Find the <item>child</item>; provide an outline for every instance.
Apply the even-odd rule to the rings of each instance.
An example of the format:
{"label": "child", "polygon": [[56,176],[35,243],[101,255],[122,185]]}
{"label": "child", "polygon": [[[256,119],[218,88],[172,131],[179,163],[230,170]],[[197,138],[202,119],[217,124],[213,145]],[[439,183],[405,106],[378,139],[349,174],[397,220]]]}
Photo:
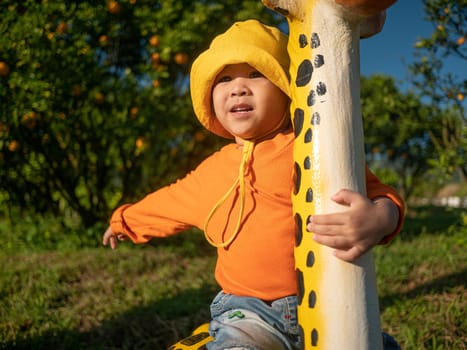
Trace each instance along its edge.
{"label": "child", "polygon": [[[137,203],[123,205],[113,213],[109,227],[103,237],[103,244],[116,248],[117,241],[129,237],[134,243],[145,243],[153,237],[166,237],[194,226],[203,229],[207,240],[217,248],[218,255],[215,276],[222,290],[212,302],[210,332],[214,340],[206,345],[208,349],[297,349],[301,346],[296,316],[297,298],[297,285],[294,263],[295,224],[292,212],[293,162],[292,148],[294,136],[289,119],[289,93],[287,37],[275,28],[266,26],[255,20],[236,23],[223,34],[215,38],[210,47],[195,60],[191,72],[191,91],[194,110],[201,123],[215,134],[236,140],[203,161],[196,169],[183,178],[150,194]],[[404,208],[403,202],[393,189],[384,185],[367,168],[366,173],[368,198],[348,190],[339,191],[332,199],[350,206],[347,212],[325,215],[315,215],[307,228],[314,232],[316,241],[334,248],[337,256],[345,260],[354,260],[378,243],[387,242],[400,231]],[[333,225],[342,222],[339,231],[343,239],[333,232]]]}

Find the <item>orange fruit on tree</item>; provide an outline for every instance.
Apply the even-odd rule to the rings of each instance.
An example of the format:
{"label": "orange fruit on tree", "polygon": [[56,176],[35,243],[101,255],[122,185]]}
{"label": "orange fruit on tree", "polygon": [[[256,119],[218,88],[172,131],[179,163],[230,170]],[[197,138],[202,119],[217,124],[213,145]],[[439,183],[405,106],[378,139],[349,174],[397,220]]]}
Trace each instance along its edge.
{"label": "orange fruit on tree", "polygon": [[161,87],[159,86],[161,85],[159,80],[157,79],[155,79],[152,81],[152,86],[155,88]]}
{"label": "orange fruit on tree", "polygon": [[56,31],[58,34],[62,34],[65,33],[68,28],[67,24],[64,22],[60,22],[57,27]]}
{"label": "orange fruit on tree", "polygon": [[460,46],[464,44],[465,40],[465,36],[463,36],[457,39],[457,44]]}
{"label": "orange fruit on tree", "polygon": [[151,54],[151,61],[154,63],[158,63],[160,59],[160,54],[157,52],[155,52]]}
{"label": "orange fruit on tree", "polygon": [[108,11],[112,14],[119,14],[121,11],[121,5],[116,1],[110,1],[108,4]]}
{"label": "orange fruit on tree", "polygon": [[176,53],[174,57],[174,61],[179,65],[183,65],[187,63],[188,61],[188,55],[185,53]]}
{"label": "orange fruit on tree", "polygon": [[7,76],[9,74],[10,70],[9,66],[6,62],[2,61],[0,61],[0,76]]}
{"label": "orange fruit on tree", "polygon": [[31,129],[35,127],[36,123],[37,116],[36,112],[32,111],[23,115],[21,120],[22,124]]}
{"label": "orange fruit on tree", "polygon": [[137,107],[132,107],[130,110],[130,115],[131,119],[135,119],[136,118],[139,111]]}
{"label": "orange fruit on tree", "polygon": [[157,47],[160,43],[160,37],[158,35],[154,35],[150,37],[149,42],[150,46],[155,47]]}
{"label": "orange fruit on tree", "polygon": [[102,35],[99,37],[99,41],[100,45],[104,46],[105,45],[108,43],[108,36],[106,35]]}
{"label": "orange fruit on tree", "polygon": [[105,101],[105,97],[103,93],[101,92],[96,92],[94,96],[96,103],[101,104]]}
{"label": "orange fruit on tree", "polygon": [[135,145],[137,149],[141,149],[144,145],[144,138],[142,137],[138,137],[135,142]]}
{"label": "orange fruit on tree", "polygon": [[9,151],[13,152],[17,151],[20,147],[20,143],[16,140],[12,140],[8,145],[8,147]]}

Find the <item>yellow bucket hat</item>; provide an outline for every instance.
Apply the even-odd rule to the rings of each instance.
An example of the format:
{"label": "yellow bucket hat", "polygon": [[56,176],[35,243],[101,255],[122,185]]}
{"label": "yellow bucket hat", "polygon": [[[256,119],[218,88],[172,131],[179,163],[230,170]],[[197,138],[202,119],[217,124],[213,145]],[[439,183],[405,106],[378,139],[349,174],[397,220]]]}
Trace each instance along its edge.
{"label": "yellow bucket hat", "polygon": [[208,49],[201,54],[193,63],[190,75],[190,88],[193,106],[196,116],[207,129],[220,136],[228,138],[234,138],[231,134],[223,128],[214,114],[212,107],[212,90],[216,77],[226,65],[232,64],[247,63],[256,69],[290,97],[288,72],[289,64],[289,57],[287,51],[287,36],[275,27],[267,26],[256,20],[248,20],[241,22],[236,22],[224,33],[215,38]]}

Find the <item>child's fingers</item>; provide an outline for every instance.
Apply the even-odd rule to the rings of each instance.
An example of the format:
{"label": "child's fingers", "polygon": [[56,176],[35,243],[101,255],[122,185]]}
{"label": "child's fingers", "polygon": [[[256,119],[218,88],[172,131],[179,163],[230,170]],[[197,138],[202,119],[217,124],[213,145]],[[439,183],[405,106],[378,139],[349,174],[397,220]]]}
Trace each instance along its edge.
{"label": "child's fingers", "polygon": [[110,236],[110,243],[111,249],[116,249],[117,247],[117,240],[115,236],[113,234],[111,238]]}
{"label": "child's fingers", "polygon": [[334,249],[343,250],[347,250],[352,248],[352,244],[349,241],[345,236],[327,234],[329,235],[318,234],[314,234],[313,236],[313,240],[318,243]]}
{"label": "child's fingers", "polygon": [[324,228],[327,227],[344,225],[347,219],[347,215],[344,213],[335,213],[331,214],[323,214],[310,216],[307,223],[307,227],[311,228],[310,231],[314,229]]}
{"label": "child's fingers", "polygon": [[365,202],[369,202],[370,200],[366,197],[359,193],[351,190],[345,189],[341,189],[343,190],[340,190],[331,197],[332,200],[337,203],[347,207],[352,207],[365,204]]}
{"label": "child's fingers", "polygon": [[358,259],[358,258],[364,254],[364,250],[363,252],[358,246],[355,246],[348,250],[334,250],[333,255],[340,259],[348,262],[352,262]]}
{"label": "child's fingers", "polygon": [[117,245],[117,238],[113,233],[110,227],[104,232],[102,243],[106,246],[110,244],[111,249],[116,249]]}
{"label": "child's fingers", "polygon": [[103,245],[108,245],[110,240],[110,238],[113,234],[110,228],[110,226],[105,232],[103,236],[102,241]]}

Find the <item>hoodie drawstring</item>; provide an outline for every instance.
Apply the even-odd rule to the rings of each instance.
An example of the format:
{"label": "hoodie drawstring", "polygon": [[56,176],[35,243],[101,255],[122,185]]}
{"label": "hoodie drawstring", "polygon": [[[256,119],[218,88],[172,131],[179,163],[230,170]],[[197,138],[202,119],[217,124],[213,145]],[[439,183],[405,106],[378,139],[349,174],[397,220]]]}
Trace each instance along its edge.
{"label": "hoodie drawstring", "polygon": [[[207,240],[211,245],[217,248],[224,248],[228,246],[232,243],[239,233],[244,211],[245,199],[245,171],[253,153],[254,141],[244,140],[242,158],[239,169],[239,173],[234,183],[227,192],[214,206],[207,217],[204,226],[204,233]],[[239,212],[235,229],[231,236],[226,241],[216,242],[208,235],[208,225],[211,219],[220,206],[224,203],[231,193],[236,189],[237,185],[239,186],[240,194],[240,205]]]}

